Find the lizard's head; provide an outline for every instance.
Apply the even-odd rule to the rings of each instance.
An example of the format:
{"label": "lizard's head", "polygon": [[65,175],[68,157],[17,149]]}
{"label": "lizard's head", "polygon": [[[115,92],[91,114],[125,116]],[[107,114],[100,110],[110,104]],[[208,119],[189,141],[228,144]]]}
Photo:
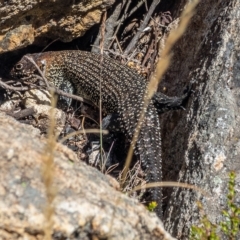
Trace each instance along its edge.
{"label": "lizard's head", "polygon": [[37,65],[41,71],[42,71],[45,65],[45,64],[44,60],[39,57],[38,54],[27,54],[29,55],[25,55],[19,62],[17,62],[10,72],[10,76],[15,79],[26,80],[30,82],[34,82],[37,80],[37,76],[40,76],[39,71],[36,66]]}

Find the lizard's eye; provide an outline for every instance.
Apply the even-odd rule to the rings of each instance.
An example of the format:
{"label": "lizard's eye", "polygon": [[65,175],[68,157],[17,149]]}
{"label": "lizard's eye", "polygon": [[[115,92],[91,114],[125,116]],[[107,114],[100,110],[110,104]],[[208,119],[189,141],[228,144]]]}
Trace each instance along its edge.
{"label": "lizard's eye", "polygon": [[16,63],[15,69],[17,70],[21,70],[23,68],[23,64],[19,63],[17,65]]}

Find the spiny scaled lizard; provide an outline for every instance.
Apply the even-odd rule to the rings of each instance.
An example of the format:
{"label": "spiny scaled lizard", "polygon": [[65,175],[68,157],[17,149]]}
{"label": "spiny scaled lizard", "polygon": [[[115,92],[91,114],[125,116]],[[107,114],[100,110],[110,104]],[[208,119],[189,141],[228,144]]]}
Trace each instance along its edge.
{"label": "spiny scaled lizard", "polygon": [[[100,80],[101,82],[101,91],[102,107],[108,114],[117,113],[117,118],[121,131],[125,133],[126,137],[131,141],[143,106],[143,101],[147,85],[147,81],[133,70],[115,60],[109,58],[104,56],[101,63],[101,56],[93,53],[80,51],[60,51],[56,52],[48,52],[26,55],[32,58],[43,72],[47,80],[56,87],[69,93],[73,93],[90,100],[98,106],[100,97]],[[140,157],[141,164],[146,176],[147,182],[158,182],[162,180],[162,176],[161,167],[162,163],[161,158],[161,146],[160,127],[158,114],[166,111],[170,109],[177,109],[182,107],[183,101],[187,99],[188,93],[179,98],[175,97],[168,97],[161,93],[156,93],[147,108],[135,149],[135,153]],[[36,68],[27,58],[23,57],[15,66],[10,73],[12,77],[20,79],[27,79],[31,82],[36,82],[39,77],[39,73]],[[153,188],[148,190],[149,196],[149,201],[156,201],[158,205],[155,210],[158,216],[162,216],[161,201],[162,203],[162,194],[160,188]]]}

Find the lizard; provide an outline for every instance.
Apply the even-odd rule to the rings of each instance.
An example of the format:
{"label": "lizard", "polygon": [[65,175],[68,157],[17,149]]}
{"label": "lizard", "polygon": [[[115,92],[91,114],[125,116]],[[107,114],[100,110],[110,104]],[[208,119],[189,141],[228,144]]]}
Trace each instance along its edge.
{"label": "lizard", "polygon": [[[100,95],[100,85],[101,87],[101,93],[102,108],[106,113],[114,115],[121,131],[131,141],[141,112],[143,107],[143,100],[146,93],[147,83],[146,79],[138,74],[132,69],[111,58],[93,53],[76,50],[64,50],[66,51],[47,52],[31,54],[26,55],[34,60],[43,73],[48,82],[60,89],[67,92],[76,94],[91,101],[99,107]],[[158,182],[162,180],[161,164],[161,144],[159,114],[169,110],[182,108],[184,101],[188,98],[189,92],[180,97],[169,97],[161,93],[155,93],[148,106],[145,110],[145,115],[134,151],[140,158],[141,165],[146,175],[146,181],[150,183],[153,182]],[[13,68],[10,73],[13,78],[18,79],[27,80],[34,83],[39,80],[39,72],[36,68],[27,58],[23,57]],[[161,189],[158,187],[147,190],[149,194],[148,199],[149,202],[155,201],[158,205],[155,209],[156,214],[162,218],[162,211],[161,207],[162,197]],[[65,98],[68,103],[69,100]]]}

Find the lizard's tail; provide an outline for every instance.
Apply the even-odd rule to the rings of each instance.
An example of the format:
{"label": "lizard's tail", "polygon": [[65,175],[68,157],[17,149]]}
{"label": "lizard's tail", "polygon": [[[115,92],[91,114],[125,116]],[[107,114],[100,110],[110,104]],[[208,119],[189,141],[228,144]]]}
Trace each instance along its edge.
{"label": "lizard's tail", "polygon": [[[148,110],[144,119],[137,144],[137,148],[136,150],[139,154],[143,170],[146,174],[146,179],[147,183],[159,182],[162,181],[162,172],[161,149],[160,125],[156,110],[153,106],[149,106]],[[160,187],[155,187],[147,189],[146,194],[146,199],[147,203],[156,202],[157,204],[155,211],[160,218],[162,218],[162,191]]]}

